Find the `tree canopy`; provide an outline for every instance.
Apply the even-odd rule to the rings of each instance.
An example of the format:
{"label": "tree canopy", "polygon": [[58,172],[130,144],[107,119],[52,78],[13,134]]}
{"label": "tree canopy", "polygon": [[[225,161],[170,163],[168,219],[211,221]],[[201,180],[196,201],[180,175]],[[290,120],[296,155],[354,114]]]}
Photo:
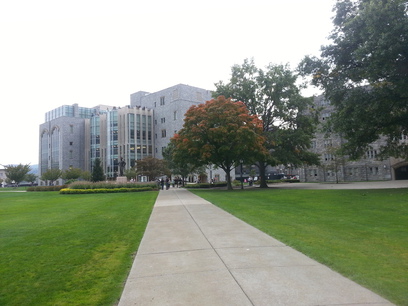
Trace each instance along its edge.
{"label": "tree canopy", "polygon": [[78,168],[70,168],[62,172],[62,178],[66,180],[76,180],[81,177],[82,177],[83,173],[82,169]]}
{"label": "tree canopy", "polygon": [[6,171],[5,172],[7,177],[10,181],[14,181],[14,183],[18,185],[20,182],[24,181],[25,178],[31,169],[29,164],[23,165],[24,164],[20,164],[18,165],[5,165],[4,167]]}
{"label": "tree canopy", "polygon": [[262,135],[262,121],[256,116],[250,115],[247,108],[243,102],[234,102],[230,99],[226,99],[223,95],[209,101],[204,104],[193,106],[186,112],[183,128],[172,139],[177,151],[182,152],[181,155],[185,157],[185,163],[190,163],[197,166],[207,165],[211,164],[225,171],[227,176],[228,189],[232,189],[230,171],[242,162],[245,163],[250,163],[266,153],[264,145],[265,140]]}
{"label": "tree canopy", "polygon": [[105,174],[104,173],[101,160],[98,158],[96,158],[93,165],[92,170],[91,177],[91,181],[94,182],[104,181],[106,178]]}
{"label": "tree canopy", "polygon": [[257,68],[253,60],[245,59],[243,65],[234,65],[231,69],[231,77],[228,83],[221,82],[215,83],[216,89],[213,95],[223,95],[237,101],[243,101],[251,113],[262,119],[262,130],[267,140],[266,145],[270,153],[257,161],[257,165],[260,171],[261,187],[266,187],[265,170],[268,165],[289,164],[296,166],[303,164],[309,164],[318,163],[318,157],[308,151],[317,121],[310,107],[312,102],[312,98],[306,98],[301,95],[302,86],[297,84],[298,75],[286,65],[269,64],[265,69]]}
{"label": "tree canopy", "polygon": [[181,176],[183,184],[186,177],[191,174],[197,174],[205,172],[205,166],[198,166],[194,164],[187,162],[188,156],[184,155],[189,153],[181,150],[176,150],[175,143],[172,139],[167,146],[163,153],[164,160],[165,160],[169,169],[173,175],[177,175]]}
{"label": "tree canopy", "polygon": [[138,175],[147,176],[149,181],[154,180],[159,177],[165,175],[169,176],[170,174],[165,161],[149,156],[142,159],[143,160],[138,160],[136,164],[136,172]]}
{"label": "tree canopy", "polygon": [[41,179],[41,180],[48,181],[50,181],[52,184],[61,177],[62,177],[63,173],[63,171],[62,170],[53,168],[54,169],[49,169],[43,173],[42,172]]}
{"label": "tree canopy", "polygon": [[332,115],[330,122],[333,130],[342,134],[347,140],[345,147],[347,153],[353,158],[357,158],[363,155],[371,143],[383,137],[388,141],[381,149],[381,153],[385,156],[408,158],[408,147],[407,142],[401,141],[401,137],[408,134],[408,17],[407,2],[402,0],[353,0],[338,0],[335,6],[334,28],[330,36],[332,44],[322,47],[321,58],[306,57],[299,66],[300,71],[305,75],[313,75],[313,84],[321,87],[328,101],[335,106],[336,111]]}

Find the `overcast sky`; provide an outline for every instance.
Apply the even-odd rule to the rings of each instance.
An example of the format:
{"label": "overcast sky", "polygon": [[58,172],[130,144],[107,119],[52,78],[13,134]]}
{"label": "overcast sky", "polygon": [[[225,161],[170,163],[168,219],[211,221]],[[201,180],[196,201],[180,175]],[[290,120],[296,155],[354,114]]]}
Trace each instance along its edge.
{"label": "overcast sky", "polygon": [[289,63],[293,69],[306,54],[319,55],[320,46],[328,43],[327,37],[332,29],[332,21],[334,0],[253,0],[249,1],[215,0],[200,1],[174,0],[114,0],[5,0],[0,2],[0,164],[38,164],[38,151],[39,125],[44,122],[44,113],[62,105],[78,104],[85,107],[92,107],[101,104],[124,106],[129,104],[129,94],[140,90],[154,92],[181,83],[212,90],[216,82],[229,79],[231,66],[242,63],[245,58],[254,58],[257,67],[265,67],[268,63],[281,64]]}

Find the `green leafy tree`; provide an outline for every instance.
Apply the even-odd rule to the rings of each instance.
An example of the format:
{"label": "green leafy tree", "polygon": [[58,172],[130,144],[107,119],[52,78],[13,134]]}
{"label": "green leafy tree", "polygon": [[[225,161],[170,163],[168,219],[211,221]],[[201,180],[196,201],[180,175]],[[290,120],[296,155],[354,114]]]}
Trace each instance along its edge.
{"label": "green leafy tree", "polygon": [[183,184],[186,178],[191,174],[195,174],[205,172],[205,167],[201,165],[201,167],[191,163],[186,162],[188,157],[183,155],[187,153],[180,150],[178,151],[176,150],[174,138],[170,142],[164,151],[163,156],[166,162],[169,169],[173,174],[181,177]]}
{"label": "green leafy tree", "polygon": [[316,112],[311,109],[312,99],[303,97],[299,91],[304,87],[297,84],[298,76],[295,72],[291,71],[288,65],[281,65],[269,64],[265,69],[257,68],[253,60],[246,59],[242,65],[234,65],[231,70],[231,77],[228,83],[221,82],[215,83],[216,89],[214,96],[222,95],[245,103],[251,114],[257,116],[262,119],[262,131],[267,140],[266,145],[270,153],[269,155],[264,155],[256,163],[260,173],[260,188],[267,188],[265,168],[269,165],[286,164],[297,166],[304,164],[318,164],[319,160],[317,155],[310,152],[309,150],[317,121]]}
{"label": "green leafy tree", "polygon": [[35,183],[37,179],[37,175],[36,175],[32,173],[29,173],[25,176],[24,180],[32,184],[34,184]]}
{"label": "green leafy tree", "polygon": [[322,88],[328,101],[335,106],[335,111],[331,116],[329,128],[342,134],[347,141],[345,145],[346,152],[353,158],[360,158],[373,142],[383,137],[388,141],[381,149],[381,155],[408,158],[408,143],[401,140],[401,136],[408,135],[408,17],[407,2],[402,0],[385,1],[381,0],[338,0],[335,6],[334,28],[330,36],[332,44],[322,47],[320,58],[306,56],[299,66],[300,71],[305,75],[312,75],[312,83]]}
{"label": "green leafy tree", "polygon": [[79,168],[69,168],[63,172],[62,177],[65,180],[76,180],[83,176],[83,171]]}
{"label": "green leafy tree", "polygon": [[150,156],[140,160],[138,160],[136,164],[136,173],[139,175],[143,176],[147,176],[150,181],[154,180],[158,177],[165,175],[170,176],[170,172],[165,161]]}
{"label": "green leafy tree", "polygon": [[92,177],[92,173],[88,171],[83,171],[81,176],[83,180],[87,181],[91,181]]}
{"label": "green leafy tree", "polygon": [[101,160],[98,158],[96,158],[94,162],[92,171],[91,180],[92,181],[94,182],[105,181],[106,177],[103,170]]}
{"label": "green leafy tree", "polygon": [[180,155],[185,157],[185,163],[190,163],[196,166],[206,166],[213,165],[225,171],[227,178],[228,189],[232,189],[230,171],[241,163],[250,163],[260,156],[266,154],[266,150],[264,146],[265,139],[262,135],[262,121],[256,116],[250,115],[247,108],[243,102],[234,102],[230,99],[226,99],[223,95],[217,98],[208,101],[204,104],[193,106],[186,112],[183,128],[173,138],[175,149]]}
{"label": "green leafy tree", "polygon": [[20,182],[22,182],[31,169],[29,164],[23,165],[24,164],[20,164],[18,165],[4,165],[5,171],[6,169],[5,173],[10,182],[14,181],[14,183],[18,186]]}
{"label": "green leafy tree", "polygon": [[53,185],[55,181],[62,177],[63,171],[59,169],[55,169],[49,169],[43,173],[42,172],[41,179],[41,180],[46,181],[48,181]]}
{"label": "green leafy tree", "polygon": [[130,168],[126,170],[125,171],[124,175],[126,176],[127,180],[136,179],[137,175],[137,173],[135,169],[136,168]]}

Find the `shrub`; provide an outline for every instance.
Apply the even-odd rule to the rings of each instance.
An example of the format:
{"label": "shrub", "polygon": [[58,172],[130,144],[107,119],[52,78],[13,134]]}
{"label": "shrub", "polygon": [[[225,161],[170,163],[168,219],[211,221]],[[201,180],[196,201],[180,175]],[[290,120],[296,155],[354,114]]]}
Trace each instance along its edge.
{"label": "shrub", "polygon": [[56,186],[43,186],[29,187],[25,190],[34,192],[37,191],[60,191],[62,189],[67,188],[67,185],[60,185]]}
{"label": "shrub", "polygon": [[69,185],[70,190],[71,189],[108,189],[129,188],[142,188],[146,187],[153,188],[157,188],[157,184],[155,182],[143,183],[127,183],[105,182],[96,182],[80,181],[76,181]]}
{"label": "shrub", "polygon": [[185,188],[210,188],[223,187],[227,187],[227,183],[225,182],[219,182],[215,183],[203,183],[189,184],[185,185]]}
{"label": "shrub", "polygon": [[62,189],[60,190],[60,194],[87,194],[106,193],[111,193],[130,192],[134,192],[151,191],[154,189],[150,187],[141,187],[139,188],[107,188],[79,189],[74,189],[68,188]]}

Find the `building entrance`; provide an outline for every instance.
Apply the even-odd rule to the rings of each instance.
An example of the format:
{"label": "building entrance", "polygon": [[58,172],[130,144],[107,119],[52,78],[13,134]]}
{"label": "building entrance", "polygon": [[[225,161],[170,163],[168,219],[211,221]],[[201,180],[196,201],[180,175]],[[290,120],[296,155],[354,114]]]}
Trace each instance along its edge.
{"label": "building entrance", "polygon": [[408,180],[408,165],[406,165],[395,169],[395,179],[398,180]]}

